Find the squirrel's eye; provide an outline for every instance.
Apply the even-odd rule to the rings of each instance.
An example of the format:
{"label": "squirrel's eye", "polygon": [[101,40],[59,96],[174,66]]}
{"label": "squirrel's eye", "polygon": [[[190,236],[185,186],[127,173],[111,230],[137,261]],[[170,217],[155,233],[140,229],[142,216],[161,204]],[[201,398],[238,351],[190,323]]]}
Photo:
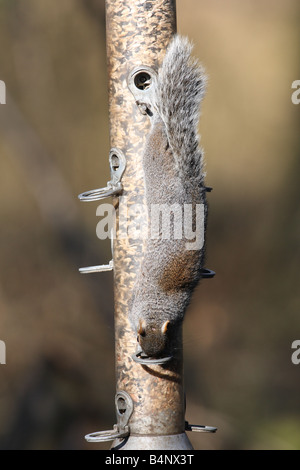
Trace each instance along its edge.
{"label": "squirrel's eye", "polygon": [[139,334],[137,337],[137,342],[139,342]]}

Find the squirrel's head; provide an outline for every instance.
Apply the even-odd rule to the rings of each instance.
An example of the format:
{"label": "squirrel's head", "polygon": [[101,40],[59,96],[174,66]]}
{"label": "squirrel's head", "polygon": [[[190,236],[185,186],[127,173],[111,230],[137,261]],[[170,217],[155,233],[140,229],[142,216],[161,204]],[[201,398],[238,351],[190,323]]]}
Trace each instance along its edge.
{"label": "squirrel's head", "polygon": [[167,332],[170,325],[170,321],[168,320],[160,324],[157,324],[153,322],[147,322],[144,320],[140,320],[139,324],[137,340],[138,341],[143,352],[149,357],[161,357],[165,354],[168,344],[168,336]]}

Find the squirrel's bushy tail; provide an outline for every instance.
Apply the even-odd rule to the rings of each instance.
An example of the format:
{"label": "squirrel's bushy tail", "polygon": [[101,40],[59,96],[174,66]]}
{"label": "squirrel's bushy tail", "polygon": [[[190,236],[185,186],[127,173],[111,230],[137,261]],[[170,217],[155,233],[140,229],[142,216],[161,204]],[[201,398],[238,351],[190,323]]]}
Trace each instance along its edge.
{"label": "squirrel's bushy tail", "polygon": [[198,127],[200,114],[200,104],[204,94],[206,81],[204,70],[199,64],[196,59],[191,58],[192,45],[187,38],[175,34],[169,46],[157,76],[156,99],[155,105],[161,118],[164,122],[170,147],[171,147],[179,174],[193,178],[202,184],[204,175],[203,170],[202,151],[199,145]]}

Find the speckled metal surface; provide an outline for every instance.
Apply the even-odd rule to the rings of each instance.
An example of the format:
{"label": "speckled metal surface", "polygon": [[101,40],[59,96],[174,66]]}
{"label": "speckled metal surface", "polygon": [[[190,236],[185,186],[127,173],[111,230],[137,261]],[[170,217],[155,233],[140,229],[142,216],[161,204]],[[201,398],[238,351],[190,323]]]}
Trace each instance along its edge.
{"label": "speckled metal surface", "polygon": [[[111,146],[121,149],[127,159],[126,170],[122,179],[123,193],[121,198],[116,198],[114,202],[117,208],[117,216],[123,205],[144,204],[144,184],[142,162],[143,149],[150,124],[148,117],[141,114],[127,85],[128,74],[137,66],[146,65],[156,69],[161,61],[165,50],[172,36],[176,31],[176,0],[106,0],[106,20],[109,93]],[[134,362],[131,356],[136,350],[136,334],[129,324],[128,317],[132,292],[143,252],[143,240],[128,237],[119,239],[118,230],[114,242],[115,321],[116,365],[116,389],[128,392],[134,403],[134,410],[129,422],[131,433],[135,435],[170,435],[184,433],[184,396],[182,378],[182,337],[176,338],[179,351],[178,357],[165,365],[144,366]]]}

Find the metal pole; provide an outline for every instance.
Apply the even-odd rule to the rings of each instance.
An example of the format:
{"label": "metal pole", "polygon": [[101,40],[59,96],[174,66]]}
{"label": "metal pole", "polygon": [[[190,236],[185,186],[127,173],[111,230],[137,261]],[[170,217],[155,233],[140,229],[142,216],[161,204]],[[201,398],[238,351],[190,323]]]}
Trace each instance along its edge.
{"label": "metal pole", "polygon": [[[142,163],[143,148],[150,125],[148,117],[141,114],[127,85],[127,77],[135,67],[144,65],[157,69],[172,36],[176,31],[176,0],[106,0],[106,22],[109,92],[111,147],[120,148],[126,157],[126,170],[122,179],[123,191],[118,210],[122,211],[123,200],[129,208],[132,204],[144,204],[144,187]],[[157,365],[143,366],[133,361],[132,356],[136,349],[136,338],[128,320],[128,312],[133,288],[143,253],[143,240],[132,240],[128,237],[120,239],[117,231],[114,243],[115,332],[116,364],[116,390],[128,392],[133,401],[133,411],[129,421],[130,435],[127,440],[116,439],[112,448],[119,447],[123,449],[191,449],[192,447],[185,433],[184,406],[184,393],[182,379],[182,354],[173,362],[171,367]],[[181,337],[176,339],[182,352]]]}
{"label": "metal pole", "polygon": [[[116,391],[115,402],[118,421],[113,430],[89,434],[86,439],[92,442],[113,440],[112,449],[135,450],[147,449],[152,450],[193,449],[185,430],[213,432],[217,429],[203,426],[192,426],[185,422],[185,404],[183,380],[182,329],[178,328],[172,338],[173,349],[177,352],[170,362],[163,363],[146,362],[142,364],[133,359],[137,347],[136,334],[129,321],[129,314],[132,303],[132,295],[143,256],[144,240],[140,237],[135,239],[129,231],[124,230],[123,222],[138,221],[140,226],[147,225],[147,213],[142,211],[138,217],[130,214],[130,209],[138,206],[145,207],[144,177],[142,159],[147,136],[150,129],[150,121],[141,102],[137,99],[139,86],[135,83],[135,70],[151,71],[155,73],[162,60],[169,42],[176,31],[176,0],[106,0],[106,21],[109,97],[110,137],[111,149],[109,157],[112,179],[105,188],[86,192],[79,196],[82,200],[91,201],[112,196],[116,215],[116,231],[113,242],[113,259],[108,265],[82,268],[81,272],[94,272],[114,269]],[[203,277],[212,277],[213,271],[203,270]]]}

